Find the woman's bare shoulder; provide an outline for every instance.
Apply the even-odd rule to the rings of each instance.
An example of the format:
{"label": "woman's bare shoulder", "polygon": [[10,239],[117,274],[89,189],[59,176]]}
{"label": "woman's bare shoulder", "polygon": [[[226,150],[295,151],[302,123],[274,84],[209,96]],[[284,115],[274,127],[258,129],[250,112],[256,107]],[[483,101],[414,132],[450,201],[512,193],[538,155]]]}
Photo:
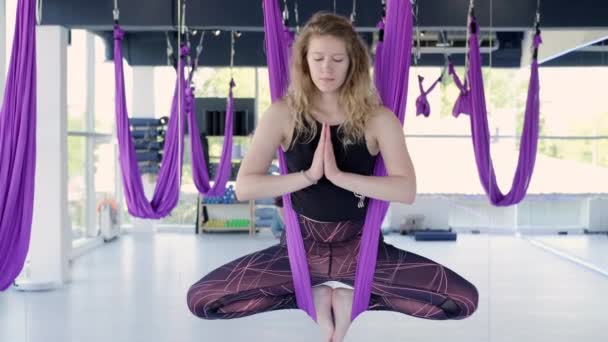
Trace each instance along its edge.
{"label": "woman's bare shoulder", "polygon": [[264,129],[262,134],[280,134],[280,143],[283,147],[285,149],[291,139],[291,133],[293,129],[294,116],[291,109],[288,105],[286,99],[280,99],[271,104],[264,113],[259,126],[269,127]]}
{"label": "woman's bare shoulder", "polygon": [[371,129],[375,131],[375,130],[384,128],[388,125],[392,125],[399,124],[398,119],[392,110],[384,106],[380,105],[375,107],[370,116],[368,120],[368,124]]}
{"label": "woman's bare shoulder", "polygon": [[286,99],[281,99],[272,103],[265,111],[264,116],[268,120],[270,120],[276,124],[279,123],[284,124],[289,122],[292,116],[291,110],[287,103]]}
{"label": "woman's bare shoulder", "polygon": [[270,105],[266,111],[267,113],[278,114],[285,114],[289,112],[289,107],[287,104],[287,100],[283,99],[279,99],[270,104]]}

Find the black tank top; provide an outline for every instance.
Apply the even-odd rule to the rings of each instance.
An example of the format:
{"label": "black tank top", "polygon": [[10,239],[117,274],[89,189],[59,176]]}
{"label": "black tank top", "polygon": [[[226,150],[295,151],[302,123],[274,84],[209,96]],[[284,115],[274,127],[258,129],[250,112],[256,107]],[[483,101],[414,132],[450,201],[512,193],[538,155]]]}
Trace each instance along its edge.
{"label": "black tank top", "polygon": [[[364,219],[369,199],[365,197],[362,208],[358,206],[360,199],[352,192],[336,186],[324,176],[316,184],[292,193],[291,198],[293,208],[297,213],[318,221],[332,222]],[[349,144],[345,149],[339,138],[338,126],[330,126],[331,136],[337,166],[341,171],[365,175],[372,175],[376,157],[369,154],[365,140],[354,144]],[[317,134],[310,142],[306,143],[306,137],[295,138],[295,131],[292,139],[296,139],[285,153],[286,160],[289,173],[298,172],[310,168],[315,150],[319,142],[322,125],[317,121]]]}

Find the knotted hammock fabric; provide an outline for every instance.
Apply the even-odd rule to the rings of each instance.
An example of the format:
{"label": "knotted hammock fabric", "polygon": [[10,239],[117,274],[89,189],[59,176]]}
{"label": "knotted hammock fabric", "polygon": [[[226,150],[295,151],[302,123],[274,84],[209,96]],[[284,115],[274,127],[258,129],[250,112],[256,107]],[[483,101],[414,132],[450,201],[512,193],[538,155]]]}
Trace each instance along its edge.
{"label": "knotted hammock fabric", "polygon": [[442,76],[439,76],[436,80],[430,87],[428,90],[424,91],[423,85],[424,77],[418,75],[418,80],[420,92],[419,96],[416,100],[416,115],[423,115],[427,118],[430,114],[430,105],[426,96],[431,93],[438,83],[442,80]]}
{"label": "knotted hammock fabric", "polygon": [[[375,63],[375,79],[383,104],[395,112],[403,125],[404,120],[412,41],[412,26],[411,5],[409,1],[389,0],[387,6],[386,30],[384,36],[384,43],[379,43]],[[370,199],[363,232],[355,281],[354,299],[351,318],[353,320],[368,308],[371,292],[371,286],[375,270],[380,226],[388,208],[388,202]],[[280,99],[284,94],[288,84],[288,44],[283,37],[282,33],[285,29],[281,21],[280,13],[276,0],[264,0],[264,19],[266,39],[266,47],[272,102]],[[287,235],[288,252],[298,307],[306,312],[311,318],[316,319],[309,273],[299,225],[296,215],[292,208],[290,196],[286,194],[283,198]],[[382,158],[378,156],[374,171],[375,176],[386,176],[386,171]],[[287,169],[284,154],[280,148],[278,150],[281,174],[287,174]]]}
{"label": "knotted hammock fabric", "polygon": [[233,115],[234,109],[233,89],[236,83],[231,79],[229,85],[229,93],[227,101],[225,123],[224,142],[220,162],[215,177],[213,187],[209,183],[209,177],[201,143],[197,133],[192,133],[199,131],[195,115],[194,104],[194,97],[193,88],[189,87],[186,91],[186,113],[190,135],[190,139],[192,162],[192,169],[194,182],[198,190],[201,194],[215,197],[223,195],[231,173],[233,137]]}
{"label": "knotted hammock fabric", "polygon": [[6,290],[22,270],[29,247],[33,210],[36,157],[36,58],[35,9],[35,0],[18,0],[13,45],[4,95],[4,99],[0,113],[0,291]]}
{"label": "knotted hammock fabric", "polygon": [[[157,182],[152,201],[148,201],[145,195],[131,135],[129,129],[128,112],[126,106],[122,51],[121,44],[124,33],[117,24],[114,29],[114,50],[116,109],[117,134],[119,149],[119,160],[122,174],[124,193],[129,213],[136,217],[151,219],[158,219],[167,216],[178,203],[180,189],[181,169],[183,158],[180,146],[183,146],[183,123],[178,112],[178,106],[183,112],[185,105],[184,96],[179,96],[180,91],[183,95],[185,82],[184,77],[184,58],[189,50],[185,47],[180,48],[180,55],[181,63],[178,63],[177,77],[163,152],[163,159],[160,169]],[[180,99],[182,103],[178,105]]]}
{"label": "knotted hammock fabric", "polygon": [[471,112],[471,100],[470,91],[468,87],[468,82],[466,78],[463,84],[455,71],[454,65],[450,61],[449,66],[449,74],[453,76],[453,79],[460,92],[458,97],[454,105],[452,112],[453,116],[457,117],[461,114],[469,115]]}
{"label": "knotted hammock fabric", "polygon": [[[473,16],[470,23],[469,54],[469,63],[468,77],[470,84],[471,108],[470,116],[472,137],[476,163],[482,185],[492,204],[499,206],[505,206],[517,204],[524,198],[531,179],[535,163],[539,130],[539,87],[538,64],[535,52],[532,62],[522,135],[521,140],[517,167],[510,191],[506,195],[501,192],[498,186],[490,153],[490,146],[486,104],[482,74],[482,66],[477,34],[478,26]],[[541,42],[540,30],[536,32],[533,41],[533,48],[536,52]]]}

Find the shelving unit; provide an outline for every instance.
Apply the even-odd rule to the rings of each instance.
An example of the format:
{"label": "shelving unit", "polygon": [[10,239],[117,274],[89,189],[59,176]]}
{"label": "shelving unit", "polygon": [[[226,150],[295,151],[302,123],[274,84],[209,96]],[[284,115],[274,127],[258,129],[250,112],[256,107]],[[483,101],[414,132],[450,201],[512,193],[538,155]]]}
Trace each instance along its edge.
{"label": "shelving unit", "polygon": [[[244,232],[248,231],[250,236],[256,235],[260,228],[271,228],[269,227],[256,227],[256,207],[274,207],[274,204],[257,204],[253,201],[241,202],[233,204],[202,203],[202,197],[198,197],[198,215],[196,227],[196,233]],[[249,219],[250,223],[248,227],[227,227],[210,225],[209,222],[203,224],[203,208],[206,207],[209,220],[214,220]],[[209,163],[216,163],[220,161],[221,157],[215,153],[209,154]],[[215,144],[211,141],[222,136],[210,136],[207,136],[210,153]],[[242,156],[235,156],[231,158],[232,163],[238,163],[242,162]],[[246,143],[244,139],[239,144],[249,146],[249,138],[248,137]],[[235,184],[234,180],[230,180],[227,185]]]}
{"label": "shelving unit", "polygon": [[[199,208],[197,232],[244,232],[248,231],[250,235],[255,235],[256,231],[255,222],[255,201],[241,202],[230,204],[220,204],[202,203],[202,197],[199,196]],[[250,223],[248,227],[224,227],[208,225],[203,222],[203,207],[207,207],[208,216],[210,220],[249,219]]]}

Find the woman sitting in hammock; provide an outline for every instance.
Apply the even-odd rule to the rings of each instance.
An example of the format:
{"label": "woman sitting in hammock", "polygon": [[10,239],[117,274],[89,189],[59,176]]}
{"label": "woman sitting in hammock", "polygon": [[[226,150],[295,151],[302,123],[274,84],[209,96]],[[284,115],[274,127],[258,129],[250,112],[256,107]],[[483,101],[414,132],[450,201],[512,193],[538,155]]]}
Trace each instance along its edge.
{"label": "woman sitting in hammock", "polygon": [[[333,14],[319,13],[312,17],[296,40],[292,50],[291,83],[286,98],[272,104],[257,127],[250,149],[242,163],[237,179],[236,190],[240,200],[273,197],[290,193],[293,207],[298,215],[309,267],[317,320],[326,341],[342,341],[351,322],[351,310],[358,252],[369,197],[411,204],[415,199],[416,183],[414,169],[407,151],[400,122],[392,112],[381,105],[371,82],[369,57],[365,46],[347,19]],[[454,272],[433,261],[387,244],[380,238],[376,265],[368,310],[388,310],[428,319],[460,319],[470,316],[477,307],[478,293],[473,285]],[[279,244],[237,259],[211,272],[190,288],[187,299],[190,310],[203,319],[231,319],[274,310],[297,308],[285,234]],[[279,145],[285,153],[289,174],[279,176],[265,175]],[[375,160],[379,152],[384,160],[388,177],[372,176]]]}

